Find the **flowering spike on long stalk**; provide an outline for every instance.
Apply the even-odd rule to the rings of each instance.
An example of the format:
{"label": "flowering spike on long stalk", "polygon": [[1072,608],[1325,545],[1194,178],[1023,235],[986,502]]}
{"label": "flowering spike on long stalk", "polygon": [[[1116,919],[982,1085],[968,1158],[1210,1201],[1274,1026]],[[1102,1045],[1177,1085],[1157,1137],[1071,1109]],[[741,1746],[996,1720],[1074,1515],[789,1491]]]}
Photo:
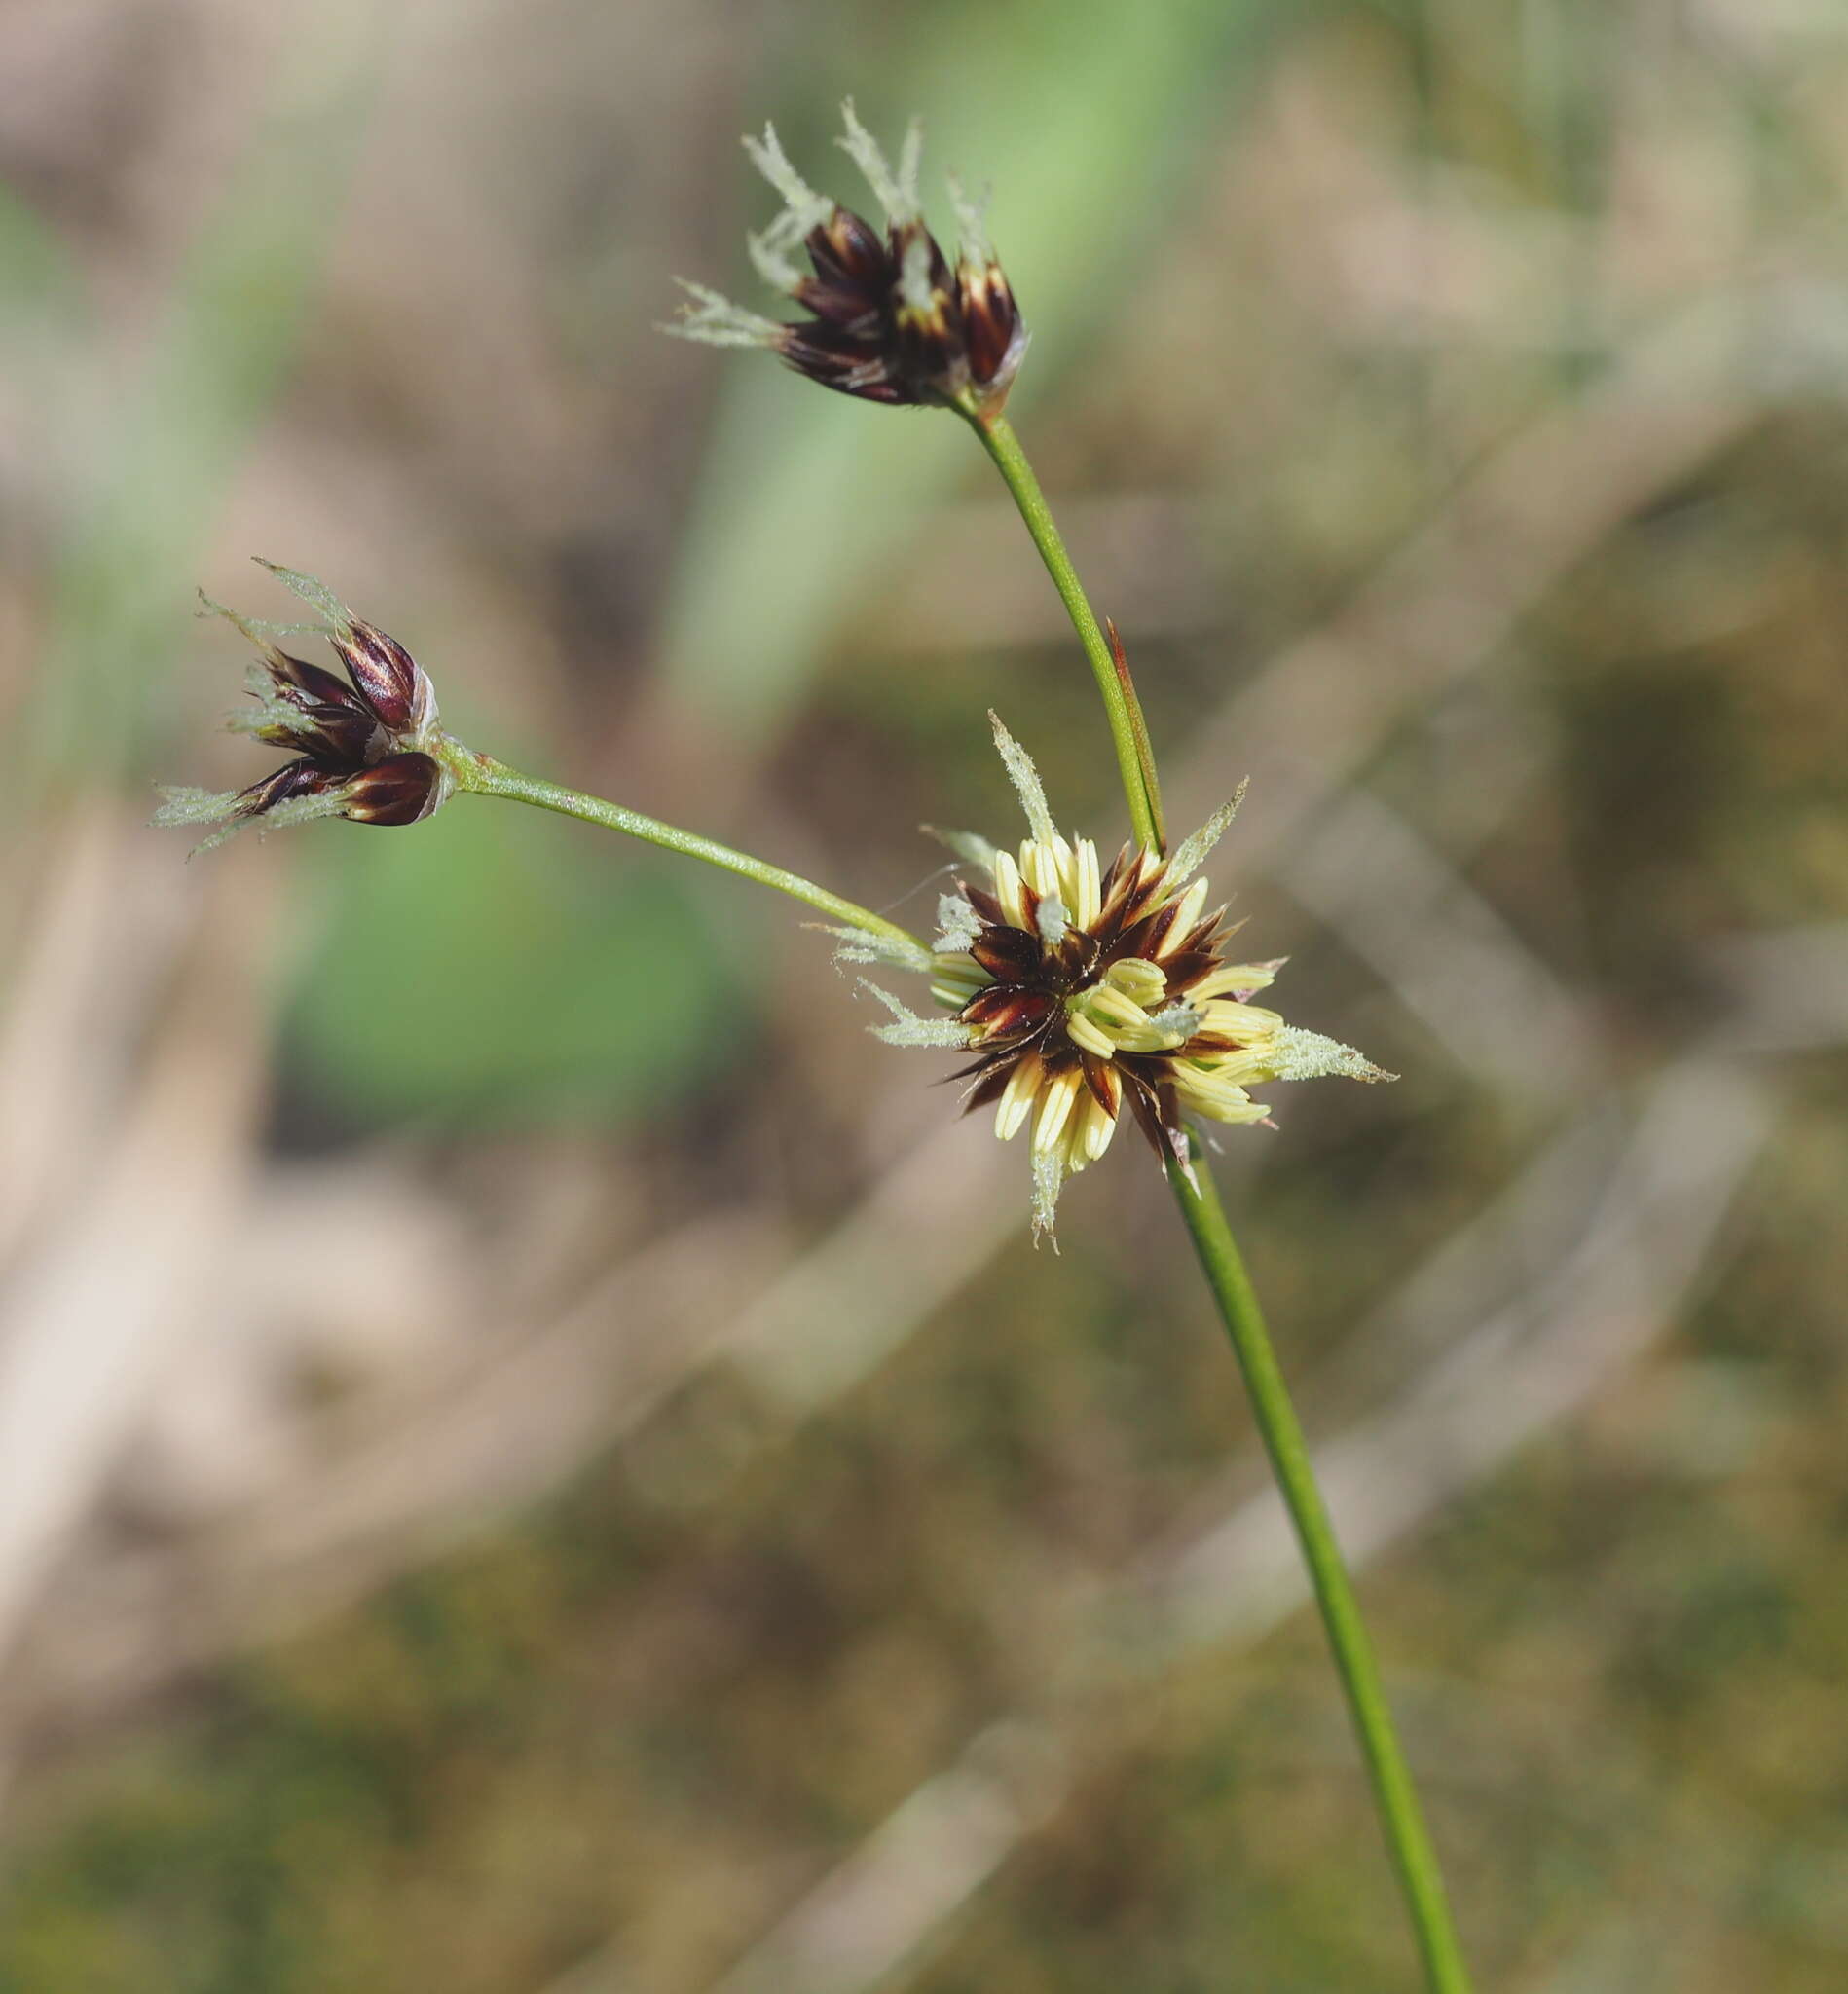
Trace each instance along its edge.
{"label": "flowering spike on long stalk", "polygon": [[162,826],[218,825],[206,847],[250,822],[272,830],[334,815],[372,826],[405,826],[434,814],[454,791],[453,779],[433,751],[438,732],[434,687],[426,675],[398,642],[352,615],[341,600],[310,575],[259,561],[323,618],[318,628],[346,668],[346,678],[280,649],[273,627],[253,622],[200,592],[204,610],[231,622],[260,652],[245,681],[253,704],[228,719],[230,729],[293,752],[295,758],[240,791],[217,794],[194,788],[167,788],[154,821]]}
{"label": "flowering spike on long stalk", "polygon": [[925,224],[919,194],[921,128],[914,119],[907,129],[895,166],[847,102],[841,144],[866,177],[884,217],[883,229],[811,189],[790,160],[772,127],[743,142],[754,165],[783,200],[783,209],[761,230],[747,235],[747,249],[761,279],[811,315],[784,324],[742,310],[702,285],[684,284],[692,301],[667,332],[721,347],[766,347],[810,380],[857,398],[891,405],[934,405],[991,412],[1000,410],[1024,357],[1028,340],[1016,302],[977,210],[953,188],[963,238],[953,263]]}

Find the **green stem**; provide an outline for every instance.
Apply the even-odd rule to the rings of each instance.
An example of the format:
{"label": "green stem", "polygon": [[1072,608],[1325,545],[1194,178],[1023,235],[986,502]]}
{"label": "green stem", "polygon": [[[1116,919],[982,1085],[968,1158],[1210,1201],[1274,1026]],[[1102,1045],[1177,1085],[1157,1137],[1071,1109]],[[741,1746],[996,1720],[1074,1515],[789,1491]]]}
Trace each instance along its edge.
{"label": "green stem", "polygon": [[685,831],[630,809],[555,783],[529,777],[446,736],[432,751],[450,771],[462,791],[519,801],[606,828],[710,864],[795,898],[856,930],[883,940],[928,963],[928,950],[912,934],[898,925],[790,871],[695,833]]}
{"label": "green stem", "polygon": [[[1300,1545],[1359,1740],[1386,1841],[1409,1908],[1431,1994],[1468,1994],[1468,1979],[1451,1919],[1442,1878],[1386,1700],[1364,1623],[1261,1311],[1206,1164],[1197,1146],[1191,1172],[1169,1163],[1169,1180],[1234,1348],[1276,1481]],[[1099,628],[1030,465],[1005,418],[983,419],[972,406],[958,409],[974,426],[1004,478],[1077,630],[1104,697],[1127,798],[1138,839],[1147,850],[1164,850],[1153,752],[1127,669]]]}
{"label": "green stem", "polygon": [[1122,669],[1090,607],[1034,472],[1010,424],[1002,414],[987,417],[957,404],[998,469],[1048,570],[1086,652],[1105,707],[1135,838],[1143,848],[1160,854],[1166,846],[1153,760],[1147,750],[1147,731],[1126,665]]}
{"label": "green stem", "polygon": [[1435,1855],[1379,1675],[1373,1649],[1252,1285],[1228,1224],[1204,1157],[1196,1145],[1192,1182],[1176,1163],[1168,1166],[1169,1179],[1238,1359],[1262,1437],[1303,1554],[1357,1732],[1386,1837],[1409,1908],[1432,1994],[1467,1994],[1469,1984]]}

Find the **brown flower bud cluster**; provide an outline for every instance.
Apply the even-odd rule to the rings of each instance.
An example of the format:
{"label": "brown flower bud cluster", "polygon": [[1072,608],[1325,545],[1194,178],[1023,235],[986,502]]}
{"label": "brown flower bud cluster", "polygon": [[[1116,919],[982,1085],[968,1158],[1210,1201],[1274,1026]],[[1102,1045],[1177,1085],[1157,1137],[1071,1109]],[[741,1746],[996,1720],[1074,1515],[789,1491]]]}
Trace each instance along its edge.
{"label": "brown flower bud cluster", "polygon": [[168,789],[157,824],[222,826],[209,844],[253,819],[277,826],[335,815],[372,826],[401,826],[426,818],[449,797],[454,780],[432,750],[438,739],[436,699],[430,680],[398,641],[361,620],[312,578],[263,562],[322,618],[309,629],[324,636],[345,667],[347,678],[283,651],[273,637],[291,633],[255,623],[202,596],[209,612],[224,616],[255,644],[262,659],[250,669],[246,685],[255,705],[230,719],[231,728],[294,752],[295,757],[241,791],[220,794],[192,789]]}
{"label": "brown flower bud cluster", "polygon": [[895,169],[847,105],[843,145],[865,173],[885,214],[884,230],[808,188],[786,157],[772,128],[745,144],[755,164],[785,200],[783,214],[748,242],[754,263],[765,280],[810,313],[809,320],[786,325],[747,313],[702,285],[685,285],[694,301],[670,331],[717,346],[767,346],[806,377],[838,391],[889,405],[950,404],[977,413],[999,410],[1023,358],[1028,338],[1011,286],[988,241],[978,210],[951,182],[962,237],[953,265],[923,220],[917,193],[919,134],[913,124]]}

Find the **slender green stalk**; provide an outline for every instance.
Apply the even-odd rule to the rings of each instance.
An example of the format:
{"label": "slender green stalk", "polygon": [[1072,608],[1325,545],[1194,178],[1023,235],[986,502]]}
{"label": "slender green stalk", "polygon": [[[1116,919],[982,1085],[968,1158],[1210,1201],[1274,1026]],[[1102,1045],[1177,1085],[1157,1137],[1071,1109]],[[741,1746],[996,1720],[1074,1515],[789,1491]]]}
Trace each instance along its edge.
{"label": "slender green stalk", "polygon": [[[1203,1155],[1196,1148],[1191,1174],[1170,1163],[1168,1177],[1236,1354],[1275,1478],[1300,1544],[1362,1750],[1384,1832],[1410,1913],[1431,1994],[1467,1994],[1469,1985],[1438,1867],[1361,1614],[1258,1303],[1225,1216]],[[1153,754],[1126,666],[1097,624],[1034,474],[1010,425],[1000,416],[987,421],[963,409],[1004,478],[1084,645],[1103,696],[1132,824],[1144,848],[1164,850]]]}
{"label": "slender green stalk", "polygon": [[928,959],[926,946],[906,929],[796,874],[695,833],[685,831],[630,809],[561,785],[528,776],[446,737],[435,751],[462,791],[519,801],[611,830],[710,864],[795,898],[848,926]]}
{"label": "slender green stalk", "polygon": [[1387,1844],[1404,1892],[1432,1994],[1466,1994],[1469,1983],[1451,1917],[1442,1876],[1383,1687],[1373,1648],[1253,1287],[1228,1224],[1204,1156],[1196,1144],[1192,1183],[1177,1164],[1169,1163],[1168,1177],[1241,1370],[1258,1427],[1301,1548],[1362,1751]]}
{"label": "slender green stalk", "polygon": [[1134,835],[1141,847],[1161,853],[1166,846],[1152,755],[1147,752],[1148,735],[1126,664],[1121,666],[1089,602],[1033,470],[1012,427],[1003,415],[985,416],[958,406],[995,463],[1051,575],[1091,666],[1106,711]]}

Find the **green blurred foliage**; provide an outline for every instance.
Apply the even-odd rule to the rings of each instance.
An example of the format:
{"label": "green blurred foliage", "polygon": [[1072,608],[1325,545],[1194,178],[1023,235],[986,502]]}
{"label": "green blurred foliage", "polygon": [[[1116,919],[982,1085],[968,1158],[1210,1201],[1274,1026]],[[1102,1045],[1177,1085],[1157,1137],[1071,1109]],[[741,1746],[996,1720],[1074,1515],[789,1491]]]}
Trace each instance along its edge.
{"label": "green blurred foliage", "polygon": [[300,967],[287,1024],[302,1090],[357,1126],[459,1117],[471,1125],[552,1120],[597,1126],[633,1118],[692,1089],[716,1088],[749,1052],[756,1022],[732,986],[741,949],[720,945],[712,894],[648,854],[584,854],[589,835],[509,808],[448,809],[410,836],[341,836],[319,883],[326,918]]}

